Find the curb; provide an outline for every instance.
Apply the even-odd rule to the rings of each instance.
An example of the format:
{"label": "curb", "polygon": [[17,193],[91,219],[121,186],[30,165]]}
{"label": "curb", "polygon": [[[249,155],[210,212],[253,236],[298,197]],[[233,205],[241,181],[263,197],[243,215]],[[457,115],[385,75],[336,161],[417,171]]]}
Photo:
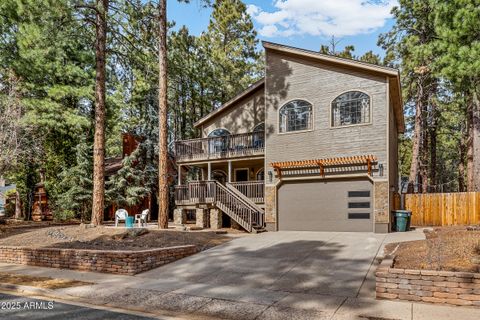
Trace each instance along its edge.
{"label": "curb", "polygon": [[[139,308],[119,308],[118,306],[107,303],[108,304],[94,304],[91,300],[66,294],[57,294],[54,290],[29,286],[10,284],[6,284],[0,283],[0,291],[6,291],[10,293],[18,293],[28,296],[32,295],[32,299],[47,298],[59,300],[60,303],[76,305],[85,305],[89,308],[101,310],[106,310],[111,312],[128,314],[155,319],[173,320],[180,319],[190,319],[187,314],[179,315],[173,314],[165,310],[165,313],[153,313],[147,312]],[[210,319],[209,317],[204,319]]]}

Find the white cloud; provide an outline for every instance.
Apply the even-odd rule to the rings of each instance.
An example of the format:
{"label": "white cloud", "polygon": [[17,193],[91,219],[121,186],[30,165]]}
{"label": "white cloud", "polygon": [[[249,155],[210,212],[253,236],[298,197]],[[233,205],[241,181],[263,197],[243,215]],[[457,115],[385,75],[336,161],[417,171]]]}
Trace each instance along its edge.
{"label": "white cloud", "polygon": [[383,27],[387,19],[391,17],[390,12],[393,6],[397,5],[397,0],[275,0],[274,3],[275,10],[271,12],[264,11],[259,7],[255,5],[248,5],[247,11],[260,26],[259,34],[266,37],[299,35],[330,36],[334,35],[338,37],[369,33],[379,28]]}

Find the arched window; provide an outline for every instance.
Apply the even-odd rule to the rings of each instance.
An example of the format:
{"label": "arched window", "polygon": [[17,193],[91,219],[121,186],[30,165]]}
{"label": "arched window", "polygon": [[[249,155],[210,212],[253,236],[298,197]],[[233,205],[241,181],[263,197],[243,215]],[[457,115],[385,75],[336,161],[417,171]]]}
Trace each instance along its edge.
{"label": "arched window", "polygon": [[298,131],[304,130],[308,130],[312,128],[312,106],[309,102],[302,100],[293,100],[280,108],[279,115],[279,133]]}
{"label": "arched window", "polygon": [[264,169],[262,168],[258,170],[256,174],[256,180],[259,181],[263,181],[265,180],[264,173]]}
{"label": "arched window", "polygon": [[253,147],[256,148],[263,148],[264,146],[265,125],[264,123],[263,123],[261,123],[254,127],[253,132]]}
{"label": "arched window", "polygon": [[365,93],[358,91],[350,91],[340,95],[332,101],[332,126],[334,127],[358,124],[366,123],[370,123],[370,97]]}
{"label": "arched window", "polygon": [[221,129],[216,129],[212,131],[207,135],[210,139],[209,144],[210,153],[222,152],[227,151],[228,147],[228,137],[230,134],[229,130],[219,128]]}
{"label": "arched window", "polygon": [[211,131],[208,135],[208,137],[213,137],[226,136],[230,135],[230,132],[228,130],[221,128]]}

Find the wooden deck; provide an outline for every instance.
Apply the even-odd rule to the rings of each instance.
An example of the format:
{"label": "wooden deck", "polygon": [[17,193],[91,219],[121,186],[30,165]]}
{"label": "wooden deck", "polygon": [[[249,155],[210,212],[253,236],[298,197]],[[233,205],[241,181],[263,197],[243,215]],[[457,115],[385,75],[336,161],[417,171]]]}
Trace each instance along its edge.
{"label": "wooden deck", "polygon": [[[208,181],[194,181],[184,185],[179,185],[175,186],[175,205],[187,205],[210,204],[215,202],[215,188],[213,184]],[[264,181],[248,181],[244,182],[238,182],[226,183],[228,184],[236,189],[256,204],[264,204],[264,193],[265,185]]]}
{"label": "wooden deck", "polygon": [[264,156],[264,131],[257,131],[259,132],[254,132],[224,136],[175,141],[175,154],[177,163],[186,162],[243,157],[256,156]]}

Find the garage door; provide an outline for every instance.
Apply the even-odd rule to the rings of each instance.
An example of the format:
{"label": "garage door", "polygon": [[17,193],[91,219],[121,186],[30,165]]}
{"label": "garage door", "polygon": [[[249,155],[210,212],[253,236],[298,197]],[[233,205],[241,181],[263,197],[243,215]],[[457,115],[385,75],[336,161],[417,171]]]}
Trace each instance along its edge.
{"label": "garage door", "polygon": [[284,182],[278,190],[278,224],[279,230],[316,231],[365,231],[369,232],[373,231],[372,196],[372,183],[368,180],[332,180],[330,181],[306,181]]}

